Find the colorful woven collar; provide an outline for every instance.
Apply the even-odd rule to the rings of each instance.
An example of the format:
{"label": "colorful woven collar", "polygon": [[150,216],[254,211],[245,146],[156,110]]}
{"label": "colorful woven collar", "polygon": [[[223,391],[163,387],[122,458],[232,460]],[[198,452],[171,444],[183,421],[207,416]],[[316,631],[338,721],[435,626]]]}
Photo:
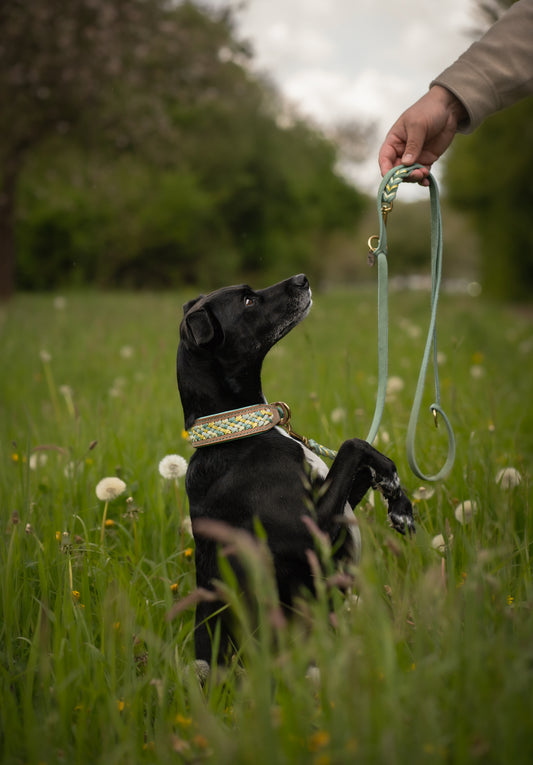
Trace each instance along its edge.
{"label": "colorful woven collar", "polygon": [[272,404],[259,404],[211,415],[197,419],[188,431],[189,439],[193,446],[198,447],[209,445],[255,435],[269,430],[278,425],[282,426],[288,423],[290,418],[290,410],[287,404],[279,401]]}

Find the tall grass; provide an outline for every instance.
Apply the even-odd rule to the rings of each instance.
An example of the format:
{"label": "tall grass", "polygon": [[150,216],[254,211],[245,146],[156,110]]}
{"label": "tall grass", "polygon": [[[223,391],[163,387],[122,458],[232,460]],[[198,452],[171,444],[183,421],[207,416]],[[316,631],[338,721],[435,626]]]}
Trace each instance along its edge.
{"label": "tall grass", "polygon": [[[378,446],[396,461],[407,491],[415,498],[418,532],[412,540],[400,538],[386,524],[386,509],[377,497],[357,510],[363,538],[363,557],[352,597],[344,598],[323,583],[318,601],[300,604],[301,618],[284,626],[272,618],[269,574],[259,554],[249,562],[259,590],[259,632],[242,616],[244,673],[237,662],[201,687],[193,671],[192,611],[167,619],[174,603],[194,589],[193,541],[181,521],[187,509],[184,488],[160,477],[157,463],[167,452],[189,456],[173,371],[182,295],[69,295],[65,304],[48,296],[20,296],[2,315],[0,483],[0,708],[3,763],[261,763],[446,762],[530,763],[533,755],[533,639],[530,490],[533,421],[531,401],[533,326],[529,315],[469,298],[444,296],[439,313],[442,402],[455,427],[459,451],[452,475],[424,494],[406,464],[404,440],[428,315],[427,295],[397,294],[392,299],[390,374],[398,378],[386,406]],[[346,436],[365,436],[373,413],[376,384],[375,295],[371,292],[338,292],[316,296],[312,315],[271,353],[264,366],[264,389],[269,400],[285,399],[293,408],[294,428],[335,449]],[[445,454],[445,436],[422,414],[416,449],[422,468],[434,473]],[[103,543],[99,537],[104,508],[95,493],[96,483],[106,475],[120,476],[128,490],[108,505]],[[499,471],[514,466],[523,480],[508,489],[495,482]],[[454,511],[469,500],[476,510],[461,524]],[[228,599],[238,598],[227,582]],[[432,542],[441,533],[439,550]]]}

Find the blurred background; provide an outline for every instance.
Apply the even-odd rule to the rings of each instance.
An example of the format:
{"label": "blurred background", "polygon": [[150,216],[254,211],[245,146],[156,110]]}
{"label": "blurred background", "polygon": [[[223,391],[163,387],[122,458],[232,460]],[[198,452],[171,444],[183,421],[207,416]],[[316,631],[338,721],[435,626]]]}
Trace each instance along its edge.
{"label": "blurred background", "polygon": [[[166,0],[15,0],[0,4],[0,297],[7,299],[17,291],[61,290],[80,287],[154,289],[198,285],[203,290],[238,281],[259,286],[304,270],[316,287],[357,284],[376,278],[367,265],[366,240],[378,229],[374,198],[380,181],[376,151],[397,116],[426,90],[429,82],[487,28],[510,3],[479,0],[410,0],[406,3],[336,0],[170,2]],[[473,135],[458,137],[436,170],[442,192],[445,240],[444,269],[448,284],[458,290],[474,289],[503,300],[528,301],[533,283],[533,98],[491,118]],[[401,188],[390,221],[391,273],[401,285],[418,286],[429,265],[429,218],[427,189]]]}

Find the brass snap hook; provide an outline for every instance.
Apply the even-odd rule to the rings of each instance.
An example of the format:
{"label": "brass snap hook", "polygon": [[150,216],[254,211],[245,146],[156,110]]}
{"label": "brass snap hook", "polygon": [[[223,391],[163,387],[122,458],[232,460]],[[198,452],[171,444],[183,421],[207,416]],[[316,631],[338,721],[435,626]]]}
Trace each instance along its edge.
{"label": "brass snap hook", "polygon": [[[371,253],[375,253],[379,245],[379,235],[373,235],[369,237],[367,244],[368,244],[368,248]],[[374,246],[374,241],[376,242]]]}
{"label": "brass snap hook", "polygon": [[289,406],[287,403],[279,401],[273,404],[281,411],[281,418],[279,424],[282,426],[288,425],[290,423],[291,415],[291,411]]}

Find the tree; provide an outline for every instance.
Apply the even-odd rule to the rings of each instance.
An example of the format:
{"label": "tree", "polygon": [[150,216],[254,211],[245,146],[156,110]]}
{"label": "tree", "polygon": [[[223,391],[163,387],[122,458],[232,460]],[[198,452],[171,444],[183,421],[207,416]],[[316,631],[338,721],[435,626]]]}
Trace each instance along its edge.
{"label": "tree", "polygon": [[245,48],[237,44],[232,34],[230,16],[225,11],[216,17],[208,17],[190,3],[177,5],[167,0],[78,0],[6,0],[0,4],[0,227],[0,297],[8,298],[14,290],[15,245],[14,232],[18,183],[27,158],[50,138],[67,137],[81,145],[107,145],[121,151],[141,147],[146,154],[155,153],[161,162],[180,144],[168,106],[174,102],[189,103],[194,99],[209,99],[227,73],[219,58],[220,49],[228,50],[228,57],[247,54]]}
{"label": "tree", "polygon": [[[533,230],[530,224],[533,195],[531,180],[533,173],[533,99],[529,98],[508,109],[489,118],[473,135],[457,137],[447,163],[445,181],[450,202],[469,216],[478,235],[481,253],[480,264],[482,281],[486,294],[505,299],[529,299],[533,288]],[[501,2],[494,4],[480,3],[480,8],[486,21],[493,22],[509,2]]]}
{"label": "tree", "polygon": [[492,117],[473,134],[456,139],[454,149],[447,165],[445,180],[449,202],[469,215],[479,238],[481,255],[480,263],[482,281],[486,294],[505,299],[529,299],[533,288],[533,229],[531,225],[531,211],[533,207],[533,193],[531,182],[533,171],[533,99],[528,99],[503,112]]}

